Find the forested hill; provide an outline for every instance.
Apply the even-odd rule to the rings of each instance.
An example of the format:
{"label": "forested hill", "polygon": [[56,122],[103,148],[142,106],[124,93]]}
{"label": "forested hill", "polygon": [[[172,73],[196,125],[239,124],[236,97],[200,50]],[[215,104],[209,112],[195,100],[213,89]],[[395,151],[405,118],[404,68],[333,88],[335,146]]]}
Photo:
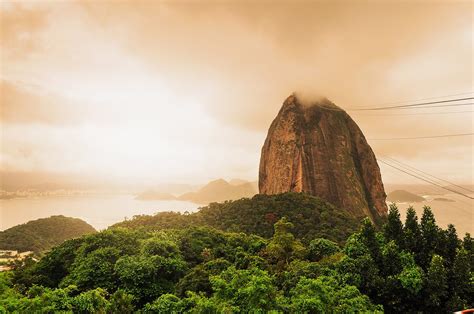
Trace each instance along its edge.
{"label": "forested hill", "polygon": [[340,209],[316,197],[301,193],[285,193],[276,195],[256,195],[252,198],[245,198],[234,201],[227,201],[223,203],[212,203],[205,207],[201,208],[199,212],[191,214],[183,214],[172,212],[163,212],[152,216],[146,215],[136,216],[132,219],[116,224],[112,228],[120,227],[133,228],[142,228],[148,231],[166,229],[179,229],[192,226],[204,226],[213,227],[224,231],[239,232],[258,235],[269,239],[274,233],[273,224],[282,217],[286,217],[295,224],[294,233],[295,237],[306,243],[317,237],[322,237],[340,243],[359,228],[361,219],[354,216],[346,210]]}
{"label": "forested hill", "polygon": [[0,249],[17,250],[21,252],[26,251],[33,251],[38,254],[50,249],[54,246],[60,244],[66,240],[82,236],[82,235],[97,232],[94,228],[81,219],[68,217],[60,215],[31,221],[27,223],[15,226],[4,231],[0,232]]}

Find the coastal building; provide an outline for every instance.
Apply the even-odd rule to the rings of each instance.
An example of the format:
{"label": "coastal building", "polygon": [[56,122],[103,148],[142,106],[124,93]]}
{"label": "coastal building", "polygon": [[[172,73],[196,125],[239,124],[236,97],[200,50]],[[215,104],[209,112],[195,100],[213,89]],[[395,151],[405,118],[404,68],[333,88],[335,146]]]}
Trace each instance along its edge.
{"label": "coastal building", "polygon": [[16,250],[6,250],[0,249],[0,272],[5,271],[12,270],[11,263],[22,260],[28,257],[33,255],[32,251],[19,252]]}

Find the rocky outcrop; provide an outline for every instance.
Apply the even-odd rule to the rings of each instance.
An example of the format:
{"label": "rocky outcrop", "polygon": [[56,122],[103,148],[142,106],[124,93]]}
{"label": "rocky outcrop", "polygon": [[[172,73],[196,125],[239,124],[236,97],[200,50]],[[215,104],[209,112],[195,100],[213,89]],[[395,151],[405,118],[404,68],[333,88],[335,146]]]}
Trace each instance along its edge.
{"label": "rocky outcrop", "polygon": [[328,100],[324,99],[308,104],[304,104],[295,95],[291,95],[285,101],[279,113],[272,123],[262,149],[259,173],[259,189],[261,194],[276,194],[290,191],[297,192],[303,192],[320,197],[341,208],[348,210],[358,217],[368,216],[372,221],[378,223],[387,213],[386,196],[381,178],[380,170],[373,152],[360,129],[347,113]]}

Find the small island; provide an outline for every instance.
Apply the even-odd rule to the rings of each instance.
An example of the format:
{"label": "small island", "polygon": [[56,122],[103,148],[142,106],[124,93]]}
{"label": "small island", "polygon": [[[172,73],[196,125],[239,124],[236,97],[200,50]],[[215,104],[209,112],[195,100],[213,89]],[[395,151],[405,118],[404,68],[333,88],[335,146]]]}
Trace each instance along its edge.
{"label": "small island", "polygon": [[450,199],[441,197],[439,198],[434,198],[434,201],[447,202],[455,202],[455,200]]}
{"label": "small island", "polygon": [[413,203],[426,201],[424,200],[426,199],[420,196],[404,190],[397,190],[390,192],[387,196],[387,201],[392,202]]}

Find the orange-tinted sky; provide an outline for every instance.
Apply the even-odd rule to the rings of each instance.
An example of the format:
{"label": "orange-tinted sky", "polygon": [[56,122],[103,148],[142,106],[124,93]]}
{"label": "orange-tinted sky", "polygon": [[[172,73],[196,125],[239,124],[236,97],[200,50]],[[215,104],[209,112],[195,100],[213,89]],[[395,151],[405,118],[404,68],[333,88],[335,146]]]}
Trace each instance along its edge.
{"label": "orange-tinted sky", "polygon": [[[469,92],[473,90],[473,10],[471,2],[451,1],[378,1],[273,3],[195,1],[183,3],[91,1],[71,2],[45,1],[9,2],[1,1],[1,170],[11,172],[71,174],[122,180],[156,182],[202,182],[218,177],[256,179],[260,152],[268,127],[286,97],[294,90],[310,95],[324,95],[343,108],[378,105]],[[438,176],[458,182],[472,183],[473,167],[472,137],[400,141],[369,141],[376,153],[394,157]],[[370,139],[379,138],[435,135],[472,132],[473,114],[432,114],[439,112],[474,110],[470,106],[457,108],[433,108],[408,112],[430,114],[398,115],[409,111],[349,112]],[[389,182],[420,183],[382,166],[384,181]]]}

